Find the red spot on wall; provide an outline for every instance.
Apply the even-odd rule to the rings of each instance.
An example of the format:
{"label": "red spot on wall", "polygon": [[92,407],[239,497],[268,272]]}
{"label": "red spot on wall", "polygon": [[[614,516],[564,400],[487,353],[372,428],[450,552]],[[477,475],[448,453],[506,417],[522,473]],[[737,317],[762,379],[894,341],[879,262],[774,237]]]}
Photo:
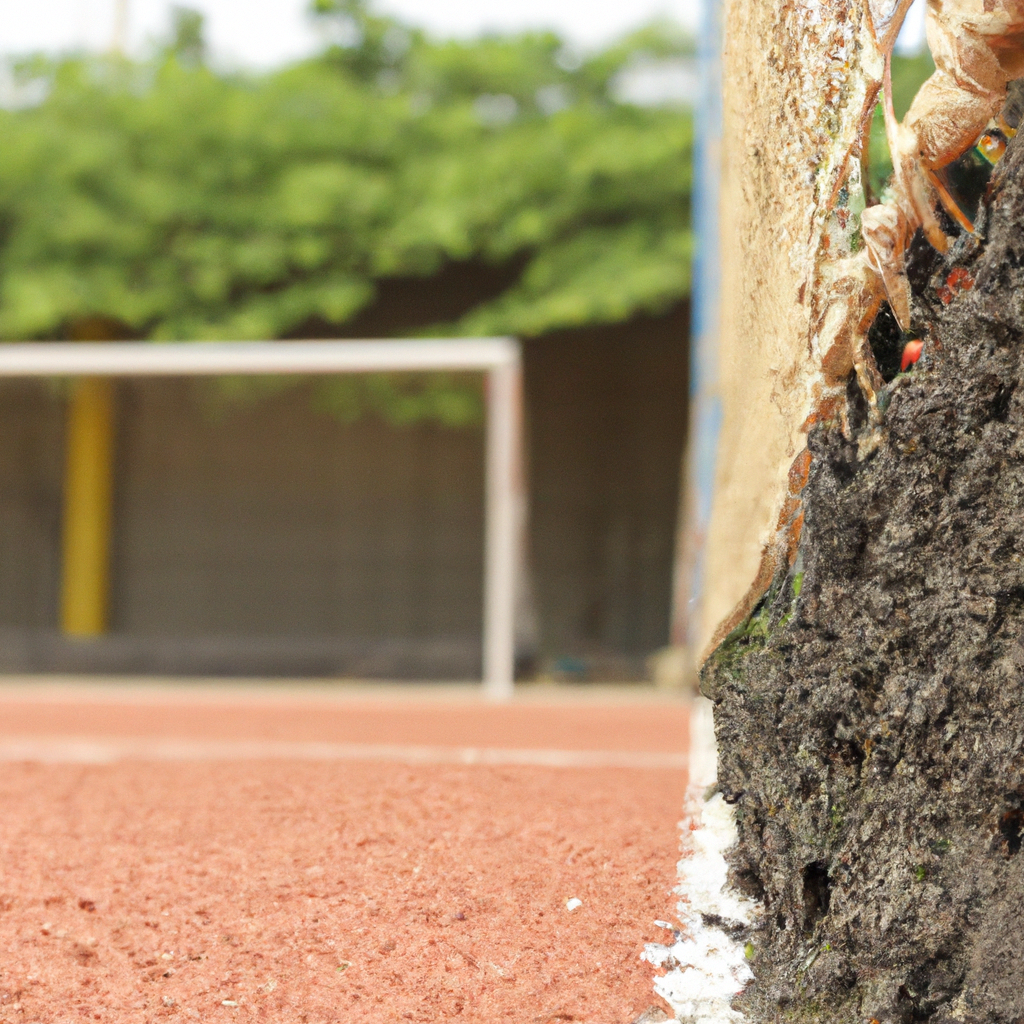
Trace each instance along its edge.
{"label": "red spot on wall", "polygon": [[965,268],[959,267],[953,269],[948,275],[944,285],[938,288],[937,293],[943,304],[948,305],[959,292],[971,290],[976,282]]}
{"label": "red spot on wall", "polygon": [[900,367],[901,372],[905,371],[910,365],[917,362],[922,352],[923,344],[920,340],[913,340],[906,344],[903,351]]}

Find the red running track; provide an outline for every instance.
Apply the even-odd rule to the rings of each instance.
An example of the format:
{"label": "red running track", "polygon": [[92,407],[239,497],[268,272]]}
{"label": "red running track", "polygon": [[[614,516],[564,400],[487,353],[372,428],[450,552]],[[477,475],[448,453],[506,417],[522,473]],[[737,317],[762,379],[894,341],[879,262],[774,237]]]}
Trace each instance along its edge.
{"label": "red running track", "polygon": [[[653,969],[638,959],[644,943],[665,938],[653,921],[673,917],[675,865],[685,774],[677,765],[686,748],[686,703],[639,689],[584,691],[539,688],[506,707],[483,704],[473,691],[453,688],[39,685],[11,682],[0,694],[0,1021],[148,1021],[471,1022],[627,1024],[652,1003]],[[404,763],[402,748],[441,750],[616,752],[620,767],[539,767],[533,764]],[[82,763],[81,742],[102,740],[106,763]],[[631,767],[631,755],[661,755],[661,767]],[[359,744],[378,752],[363,760]]]}

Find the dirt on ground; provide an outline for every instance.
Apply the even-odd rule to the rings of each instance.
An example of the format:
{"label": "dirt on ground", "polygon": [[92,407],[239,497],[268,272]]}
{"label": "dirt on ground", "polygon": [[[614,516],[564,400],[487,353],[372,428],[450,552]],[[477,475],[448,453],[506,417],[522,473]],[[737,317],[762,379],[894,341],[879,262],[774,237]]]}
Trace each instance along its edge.
{"label": "dirt on ground", "polygon": [[[796,563],[777,578],[766,600],[709,661],[701,686],[714,701],[720,752],[719,785],[737,812],[741,844],[733,856],[734,880],[764,902],[765,914],[752,939],[754,981],[740,1002],[751,1021],[855,1021],[1010,1024],[1024,1020],[1019,927],[1024,908],[1024,497],[1024,145],[1023,132],[1010,145],[982,210],[977,239],[964,235],[943,259],[918,238],[911,255],[915,322],[921,325],[925,354],[912,372],[897,376],[879,395],[886,417],[877,452],[859,459],[858,443],[870,429],[856,384],[849,391],[853,438],[837,423],[822,424],[808,435],[813,461],[803,500],[805,522]],[[879,330],[872,339],[883,370],[895,373],[903,340]]]}
{"label": "dirt on ground", "polygon": [[[669,768],[553,768],[316,760],[160,761],[141,759],[102,764],[11,762],[0,767],[0,1022],[129,1021],[489,1022],[627,1024],[654,1002],[651,967],[638,959],[644,943],[665,938],[653,921],[671,917],[684,772]],[[0,737],[47,737],[51,756],[54,737],[121,736],[423,743],[623,751],[685,749],[685,706],[661,701],[547,701],[501,709],[468,699],[338,701],[322,694],[256,696],[216,693],[37,692],[7,689],[0,693]]]}

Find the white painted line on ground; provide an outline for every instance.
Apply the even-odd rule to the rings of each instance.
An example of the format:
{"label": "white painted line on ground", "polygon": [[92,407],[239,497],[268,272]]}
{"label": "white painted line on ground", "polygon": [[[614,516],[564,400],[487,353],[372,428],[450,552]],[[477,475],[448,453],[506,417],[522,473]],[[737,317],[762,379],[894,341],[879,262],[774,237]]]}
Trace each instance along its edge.
{"label": "white painted line on ground", "polygon": [[0,737],[0,762],[29,762],[55,764],[110,764],[127,761],[191,762],[244,760],[365,761],[423,764],[548,767],[553,768],[617,768],[685,770],[689,763],[688,755],[681,753],[610,751],[582,751],[539,749],[459,748],[435,746],[273,741],[183,740],[140,738],[30,737]]}
{"label": "white painted line on ground", "polygon": [[684,820],[681,824],[683,857],[678,864],[679,884],[673,891],[682,898],[676,907],[681,927],[677,929],[669,922],[655,922],[675,934],[672,944],[647,944],[642,958],[667,971],[655,980],[654,991],[672,1006],[677,1020],[710,1024],[744,1024],[746,1017],[732,1007],[732,1001],[753,977],[746,955],[746,942],[763,907],[730,885],[726,854],[738,840],[735,812],[719,792],[707,798],[705,790],[717,780],[717,751],[711,702],[698,697],[691,706],[690,725],[691,764]]}
{"label": "white painted line on ground", "polygon": [[[121,704],[157,706],[193,703],[245,706],[281,705],[402,704],[414,707],[442,703],[483,704],[479,682],[433,683],[347,680],[271,679],[207,679],[172,677],[116,677],[96,675],[26,675],[0,674],[0,716],[4,704],[66,704],[71,706]],[[683,702],[678,692],[639,683],[517,683],[513,702],[528,705],[679,705]]]}

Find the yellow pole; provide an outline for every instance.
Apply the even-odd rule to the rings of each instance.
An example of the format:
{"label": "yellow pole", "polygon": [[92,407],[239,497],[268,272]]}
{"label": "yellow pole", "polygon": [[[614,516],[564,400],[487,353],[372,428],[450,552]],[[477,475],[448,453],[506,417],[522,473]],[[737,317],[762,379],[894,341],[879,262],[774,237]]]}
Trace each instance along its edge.
{"label": "yellow pole", "polygon": [[109,378],[82,378],[75,382],[68,410],[63,509],[63,565],[61,595],[61,629],[67,636],[88,637],[104,634],[108,624],[109,567],[113,482],[113,384]]}

